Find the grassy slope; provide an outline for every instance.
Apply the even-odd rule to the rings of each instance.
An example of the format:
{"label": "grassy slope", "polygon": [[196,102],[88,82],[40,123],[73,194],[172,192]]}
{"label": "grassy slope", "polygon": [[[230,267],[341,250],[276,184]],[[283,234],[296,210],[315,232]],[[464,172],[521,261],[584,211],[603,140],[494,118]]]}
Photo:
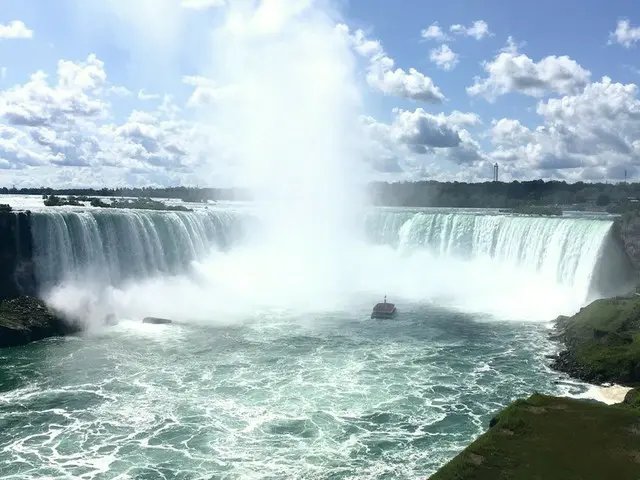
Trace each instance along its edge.
{"label": "grassy slope", "polygon": [[515,479],[520,480],[588,480],[599,479],[640,480],[640,410],[625,406],[613,406],[565,398],[551,397],[536,394],[526,400],[517,400],[497,415],[495,425],[429,479],[432,480],[461,480],[466,479],[485,480]]}
{"label": "grassy slope", "polygon": [[595,301],[567,320],[561,321],[559,326],[565,330],[565,340],[569,353],[580,368],[590,373],[594,380],[619,382],[627,384],[635,384],[640,382],[640,296],[633,295],[629,297],[619,297]]}

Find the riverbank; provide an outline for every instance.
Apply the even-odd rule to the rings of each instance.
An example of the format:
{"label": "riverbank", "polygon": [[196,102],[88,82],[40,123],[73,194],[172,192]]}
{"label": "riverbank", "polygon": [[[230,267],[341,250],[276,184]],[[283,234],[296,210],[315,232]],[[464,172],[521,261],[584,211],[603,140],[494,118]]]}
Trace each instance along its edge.
{"label": "riverbank", "polygon": [[566,349],[553,359],[552,368],[590,383],[613,383],[631,386],[640,386],[640,296],[633,293],[629,295],[597,300],[582,309],[572,317],[559,317],[555,323],[556,331],[552,336],[553,340],[561,341]]}
{"label": "riverbank", "polygon": [[552,359],[551,367],[575,378],[595,384],[610,383],[618,384],[610,387],[593,387],[599,390],[601,401],[548,396],[535,394],[527,399],[516,400],[495,416],[489,424],[490,429],[432,476],[430,480],[511,478],[521,480],[545,478],[550,480],[567,478],[578,479],[610,478],[638,480],[640,470],[640,390],[631,388],[640,386],[640,296],[632,293],[626,296],[596,300],[571,317],[559,317],[555,322],[555,330],[549,338],[563,343],[565,349]]}
{"label": "riverbank", "polygon": [[640,409],[624,404],[609,406],[598,402],[534,394],[527,399],[515,401],[492,419],[489,430],[430,478],[430,480],[457,480],[470,479],[479,480],[512,479],[523,480],[546,479],[550,480],[571,478],[587,480],[613,478],[621,480],[637,480],[640,470]]}

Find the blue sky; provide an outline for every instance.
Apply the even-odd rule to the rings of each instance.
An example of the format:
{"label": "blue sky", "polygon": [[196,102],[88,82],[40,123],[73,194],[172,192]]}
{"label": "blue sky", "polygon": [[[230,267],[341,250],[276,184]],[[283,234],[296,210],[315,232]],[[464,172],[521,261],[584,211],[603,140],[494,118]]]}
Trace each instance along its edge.
{"label": "blue sky", "polygon": [[[500,164],[504,179],[619,180],[626,169],[632,179],[640,176],[640,103],[636,85],[640,85],[640,4],[630,0],[580,2],[575,0],[506,3],[500,0],[432,2],[421,0],[266,0],[199,0],[199,9],[182,5],[186,0],[111,0],[99,3],[76,0],[3,0],[0,16],[0,183],[22,185],[110,185],[241,184],[249,166],[252,173],[267,171],[247,156],[259,156],[274,169],[293,168],[260,143],[260,138],[291,138],[286,119],[295,116],[335,142],[333,157],[347,150],[340,130],[326,126],[335,116],[359,125],[348,138],[357,138],[358,173],[369,179],[406,180],[423,179],[474,181],[490,179],[494,161]],[[274,95],[273,101],[252,105],[241,96],[243,77],[221,68],[223,56],[241,51],[242,46],[221,42],[252,41],[247,62],[257,68],[253,72],[233,61],[251,82],[265,76],[263,96]],[[230,25],[229,12],[241,5],[247,20],[266,12],[270,21],[281,20],[275,33],[244,31],[243,36],[220,36],[217,29]],[[347,97],[347,88],[331,80],[328,70],[314,78],[303,77],[308,68],[328,65],[345,76],[341,83],[354,83],[363,103],[357,108],[333,100]],[[304,98],[319,89],[328,97],[316,103],[332,105],[323,124],[307,117],[306,109],[286,97]],[[316,168],[328,176],[340,168],[313,157],[295,171]],[[314,138],[303,135],[288,150],[292,157],[312,148]],[[436,64],[436,49],[448,54],[449,64]],[[299,74],[308,84],[285,84]],[[29,77],[40,70],[48,75],[31,82]],[[333,43],[340,24],[343,44]],[[260,52],[272,52],[273,58],[261,58]]]}

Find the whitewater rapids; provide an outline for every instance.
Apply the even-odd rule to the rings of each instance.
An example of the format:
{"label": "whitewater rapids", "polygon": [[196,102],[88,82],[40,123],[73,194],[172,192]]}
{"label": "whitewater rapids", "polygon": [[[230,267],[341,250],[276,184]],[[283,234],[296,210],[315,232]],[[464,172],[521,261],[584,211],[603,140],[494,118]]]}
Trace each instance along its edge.
{"label": "whitewater rapids", "polygon": [[[593,297],[617,261],[611,218],[578,215],[559,218],[522,217],[461,210],[372,209],[362,216],[360,235],[339,249],[318,248],[319,242],[291,252],[258,242],[262,219],[252,209],[237,206],[184,212],[117,211],[79,208],[39,209],[31,215],[36,273],[49,301],[86,321],[90,329],[82,338],[54,339],[0,352],[0,443],[9,461],[0,466],[1,478],[102,479],[271,479],[282,478],[339,479],[416,478],[430,475],[483,431],[492,415],[506,403],[535,391],[580,397],[595,395],[589,387],[548,369],[544,357],[558,347],[547,340],[547,321],[562,312],[570,313]],[[370,321],[370,306],[386,293],[398,304],[401,313],[395,321]],[[143,316],[169,317],[183,322],[172,325],[142,324]],[[120,325],[108,328],[99,325],[110,312],[120,317]]]}
{"label": "whitewater rapids", "polygon": [[397,303],[428,303],[470,313],[482,313],[500,319],[546,321],[560,314],[571,314],[600,294],[598,276],[617,260],[611,239],[612,219],[575,216],[557,218],[517,216],[445,210],[372,209],[362,216],[361,236],[339,244],[324,245],[321,241],[296,246],[262,245],[251,232],[261,231],[260,219],[249,209],[217,209],[186,212],[70,210],[40,211],[32,216],[37,278],[52,303],[63,308],[90,303],[101,316],[108,308],[125,317],[156,315],[200,322],[244,320],[260,312],[346,311],[368,305],[387,294]]}

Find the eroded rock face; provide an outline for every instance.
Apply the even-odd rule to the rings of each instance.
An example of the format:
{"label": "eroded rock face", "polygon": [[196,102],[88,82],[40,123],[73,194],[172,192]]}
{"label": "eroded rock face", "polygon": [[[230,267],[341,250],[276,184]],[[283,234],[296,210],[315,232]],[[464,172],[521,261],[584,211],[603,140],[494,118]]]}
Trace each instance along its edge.
{"label": "eroded rock face", "polygon": [[54,311],[38,298],[27,296],[20,296],[0,303],[0,348],[19,346],[35,341],[47,338],[72,334],[79,331],[80,327],[69,321],[60,314]]}
{"label": "eroded rock face", "polygon": [[625,252],[636,272],[640,272],[640,212],[629,212],[616,219],[614,225],[614,232],[621,242]]}
{"label": "eroded rock face", "polygon": [[21,295],[36,295],[36,282],[33,261],[33,244],[30,223],[30,212],[0,212],[0,301],[15,298]]}

